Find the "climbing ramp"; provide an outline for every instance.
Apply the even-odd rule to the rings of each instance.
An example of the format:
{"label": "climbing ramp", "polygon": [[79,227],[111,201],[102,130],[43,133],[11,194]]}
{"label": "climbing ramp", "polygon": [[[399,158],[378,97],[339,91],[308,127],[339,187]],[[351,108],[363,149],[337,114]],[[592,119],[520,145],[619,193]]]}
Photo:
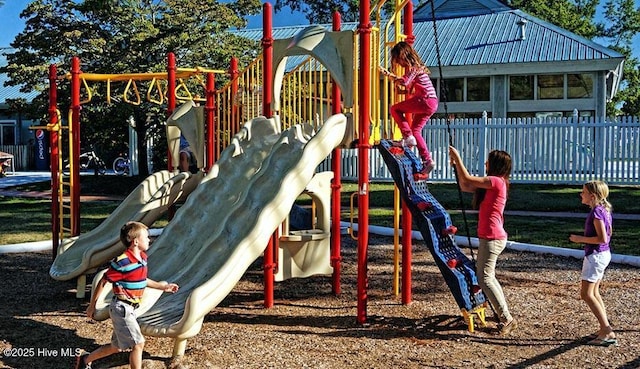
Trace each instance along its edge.
{"label": "climbing ramp", "polygon": [[478,317],[478,323],[485,326],[485,317],[486,299],[478,284],[475,269],[475,263],[464,254],[456,244],[454,238],[456,227],[452,225],[450,216],[429,191],[425,180],[419,181],[414,179],[414,174],[422,169],[422,164],[411,149],[392,146],[391,141],[384,140],[377,146],[403,198],[411,212],[418,228],[422,235],[434,259],[465,319],[471,332],[474,330],[474,317]]}

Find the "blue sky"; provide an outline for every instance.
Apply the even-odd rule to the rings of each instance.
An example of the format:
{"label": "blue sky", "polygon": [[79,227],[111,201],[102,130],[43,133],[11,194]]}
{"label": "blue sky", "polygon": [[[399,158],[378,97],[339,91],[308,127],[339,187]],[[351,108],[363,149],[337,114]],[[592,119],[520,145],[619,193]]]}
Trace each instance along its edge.
{"label": "blue sky", "polygon": [[[0,47],[7,47],[17,34],[24,29],[24,21],[18,17],[20,13],[31,0],[5,0],[4,6],[0,7],[0,18],[3,22],[0,26]],[[288,8],[277,13],[274,17],[274,26],[283,26],[297,24],[307,24],[306,18],[302,14],[298,13],[294,14]],[[249,28],[260,28],[262,25],[262,15],[253,16],[249,21]],[[634,54],[636,57],[640,56],[640,37],[636,37],[633,44]],[[636,0],[635,3],[638,7],[640,0]],[[269,0],[270,4],[275,1]]]}

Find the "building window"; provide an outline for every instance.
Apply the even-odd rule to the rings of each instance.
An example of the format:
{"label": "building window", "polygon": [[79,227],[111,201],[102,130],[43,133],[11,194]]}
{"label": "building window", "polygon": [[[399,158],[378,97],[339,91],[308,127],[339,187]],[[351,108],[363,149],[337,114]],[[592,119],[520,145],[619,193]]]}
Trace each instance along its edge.
{"label": "building window", "polygon": [[567,98],[571,99],[586,98],[593,98],[594,78],[592,74],[567,74]]}
{"label": "building window", "polygon": [[14,122],[0,122],[0,145],[16,145],[16,130]]}
{"label": "building window", "polygon": [[509,94],[510,100],[534,100],[534,75],[527,75],[525,76],[511,76],[509,83]]}
{"label": "building window", "polygon": [[564,99],[564,75],[537,75],[537,87],[538,99]]}
{"label": "building window", "polygon": [[444,79],[444,86],[441,86],[441,93],[440,98],[448,102],[464,102],[464,78],[454,78],[452,79]]}
{"label": "building window", "polygon": [[442,101],[453,102],[476,101],[490,101],[490,77],[479,77],[475,78],[458,78],[444,79],[444,83],[440,83],[442,81],[438,79],[433,80],[434,86],[440,84],[439,88],[440,92],[439,97]]}
{"label": "building window", "polygon": [[467,78],[467,101],[490,101],[490,77],[479,77],[477,78]]}

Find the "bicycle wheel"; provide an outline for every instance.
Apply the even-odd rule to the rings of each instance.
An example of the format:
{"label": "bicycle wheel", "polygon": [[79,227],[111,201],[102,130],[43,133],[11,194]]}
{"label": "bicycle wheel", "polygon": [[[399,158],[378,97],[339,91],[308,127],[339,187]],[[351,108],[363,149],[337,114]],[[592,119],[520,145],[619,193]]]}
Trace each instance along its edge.
{"label": "bicycle wheel", "polygon": [[119,157],[114,160],[113,165],[113,169],[116,175],[123,175],[126,173],[128,165],[127,164],[126,159],[122,157]]}

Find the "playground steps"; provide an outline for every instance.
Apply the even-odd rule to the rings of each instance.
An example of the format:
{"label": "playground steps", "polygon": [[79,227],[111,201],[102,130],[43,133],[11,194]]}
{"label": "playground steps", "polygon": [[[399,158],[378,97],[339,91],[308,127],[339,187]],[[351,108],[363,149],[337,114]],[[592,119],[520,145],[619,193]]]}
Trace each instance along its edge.
{"label": "playground steps", "polygon": [[414,175],[422,169],[422,164],[411,149],[392,146],[391,141],[383,140],[377,146],[403,198],[411,212],[414,220],[453,296],[460,309],[470,332],[473,332],[476,323],[482,326],[486,325],[485,313],[486,305],[486,299],[478,284],[475,269],[475,263],[465,255],[455,243],[454,236],[457,230],[452,224],[449,215],[442,206],[429,191],[425,180],[416,180]]}

